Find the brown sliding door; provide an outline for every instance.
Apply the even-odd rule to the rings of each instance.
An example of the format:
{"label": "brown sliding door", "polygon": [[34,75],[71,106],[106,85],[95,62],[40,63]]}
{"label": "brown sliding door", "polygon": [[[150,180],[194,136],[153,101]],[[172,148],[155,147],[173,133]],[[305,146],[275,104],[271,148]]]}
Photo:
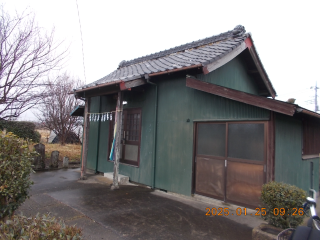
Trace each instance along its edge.
{"label": "brown sliding door", "polygon": [[266,122],[225,122],[223,123],[197,123],[196,127],[195,172],[195,192],[203,195],[212,197],[226,201],[252,206],[258,206],[261,189],[262,185],[265,181],[266,143]]}
{"label": "brown sliding door", "polygon": [[225,158],[224,160],[225,152],[226,124],[222,123],[216,124],[209,123],[204,124],[198,124],[197,132],[198,134],[196,145],[197,152],[196,157],[196,176],[195,187],[197,192],[212,196],[216,198],[224,200],[225,176]]}

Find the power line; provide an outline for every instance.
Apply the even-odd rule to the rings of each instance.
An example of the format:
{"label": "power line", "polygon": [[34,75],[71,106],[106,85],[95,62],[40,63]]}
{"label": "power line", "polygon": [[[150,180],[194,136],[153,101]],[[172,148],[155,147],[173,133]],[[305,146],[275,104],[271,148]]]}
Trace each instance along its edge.
{"label": "power line", "polygon": [[84,53],[83,40],[82,35],[82,31],[80,19],[79,9],[77,0],[76,1],[77,8],[79,23],[80,29],[81,41],[82,45],[82,49],[83,65],[84,75],[85,81],[85,85],[86,83],[86,77],[85,66]]}
{"label": "power line", "polygon": [[311,88],[307,88],[303,89],[297,90],[290,92],[285,92],[278,95],[281,96],[287,96],[291,95],[291,96],[296,93],[300,93],[298,94],[303,93],[311,90],[309,89]]}

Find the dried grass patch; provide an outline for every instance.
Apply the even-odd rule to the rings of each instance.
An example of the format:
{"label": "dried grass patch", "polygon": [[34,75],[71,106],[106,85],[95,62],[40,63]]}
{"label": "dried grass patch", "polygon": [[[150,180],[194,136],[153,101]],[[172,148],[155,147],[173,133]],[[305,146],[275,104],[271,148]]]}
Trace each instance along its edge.
{"label": "dried grass patch", "polygon": [[63,157],[68,157],[70,162],[74,161],[72,162],[80,161],[81,151],[81,145],[79,144],[66,144],[63,146],[59,144],[44,144],[45,146],[46,159],[51,157],[51,152],[54,151],[59,151],[59,160],[62,161]]}
{"label": "dried grass patch", "polygon": [[50,131],[45,129],[38,129],[36,130],[39,134],[40,132],[41,137],[40,142],[43,143],[47,143],[48,140],[50,135]]}
{"label": "dried grass patch", "polygon": [[37,129],[37,130],[41,135],[41,141],[45,146],[45,152],[46,158],[50,158],[51,156],[52,151],[59,151],[59,160],[62,161],[64,157],[68,157],[70,162],[76,162],[80,161],[81,153],[81,144],[66,144],[63,146],[59,144],[51,144],[47,143],[47,139],[50,135],[50,131],[49,130],[41,129]]}

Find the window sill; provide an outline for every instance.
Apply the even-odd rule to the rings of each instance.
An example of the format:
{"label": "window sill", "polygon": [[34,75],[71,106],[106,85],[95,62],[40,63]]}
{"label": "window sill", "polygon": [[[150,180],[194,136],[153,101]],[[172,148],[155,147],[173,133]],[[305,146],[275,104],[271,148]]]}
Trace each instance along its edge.
{"label": "window sill", "polygon": [[[125,163],[119,162],[119,164],[128,166],[138,168],[140,167],[136,165],[133,165]],[[111,163],[115,162],[108,159],[107,161]]]}
{"label": "window sill", "polygon": [[302,155],[302,160],[307,160],[317,158],[319,158],[319,154],[314,154],[312,155]]}

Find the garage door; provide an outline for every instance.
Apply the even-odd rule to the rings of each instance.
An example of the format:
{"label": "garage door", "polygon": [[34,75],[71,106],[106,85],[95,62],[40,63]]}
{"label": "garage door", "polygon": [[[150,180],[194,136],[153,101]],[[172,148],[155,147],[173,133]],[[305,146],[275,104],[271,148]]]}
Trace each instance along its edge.
{"label": "garage door", "polygon": [[261,192],[261,186],[265,183],[266,159],[266,122],[237,122],[209,123],[197,123],[196,128],[195,141],[196,145],[195,158],[195,192],[199,194],[223,200],[224,201],[255,207],[260,205],[259,199]]}

